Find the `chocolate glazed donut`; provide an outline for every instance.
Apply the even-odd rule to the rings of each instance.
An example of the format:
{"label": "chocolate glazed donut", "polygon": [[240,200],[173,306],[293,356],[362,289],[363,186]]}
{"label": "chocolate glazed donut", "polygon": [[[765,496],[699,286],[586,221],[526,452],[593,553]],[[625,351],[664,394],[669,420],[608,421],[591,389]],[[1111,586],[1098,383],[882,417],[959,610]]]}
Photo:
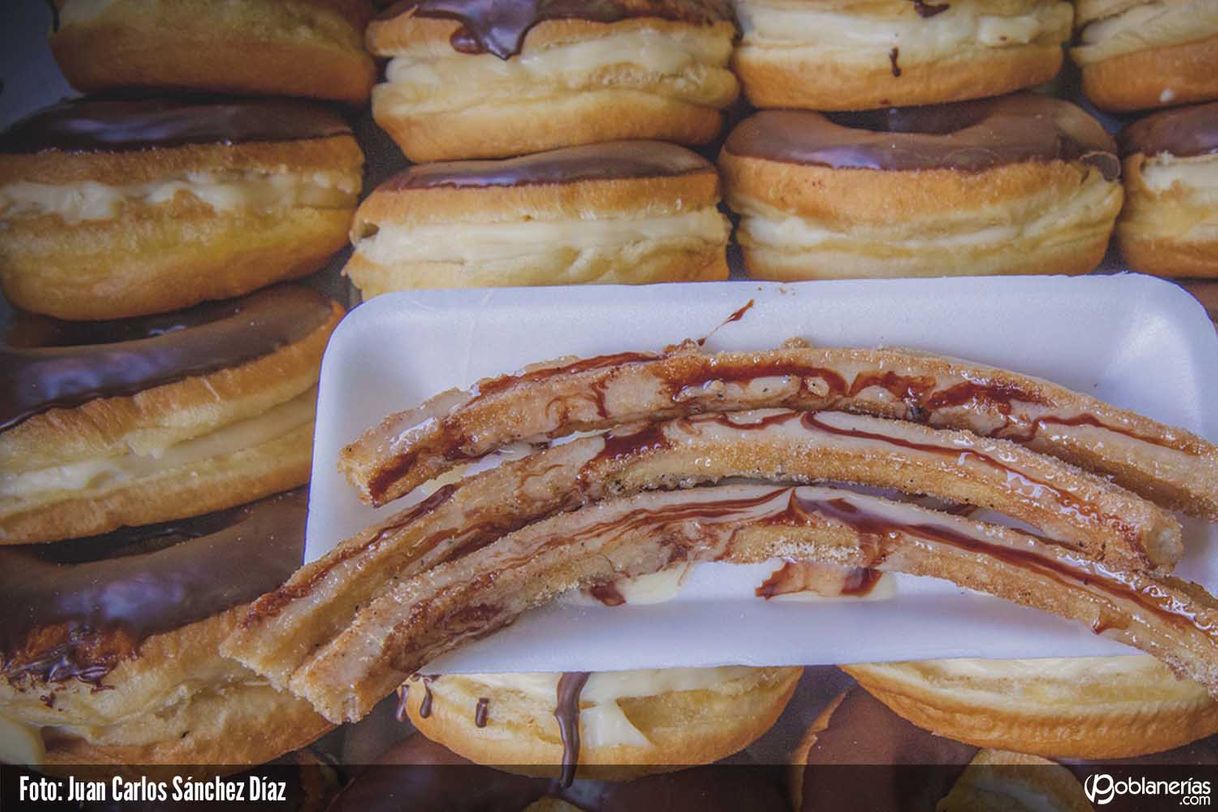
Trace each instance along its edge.
{"label": "chocolate glazed donut", "polygon": [[1148,116],[1128,126],[1121,135],[1127,201],[1116,229],[1123,256],[1132,269],[1161,276],[1211,278],[1218,277],[1218,207],[1214,202],[1218,193],[1218,101],[1208,104],[1165,111]]}
{"label": "chocolate glazed donut", "polygon": [[726,247],[731,227],[718,209],[720,182],[712,164],[688,149],[659,141],[622,141],[558,149],[504,160],[438,162],[414,166],[381,184],[357,210],[351,235],[355,250],[344,271],[368,298],[393,290],[435,287],[476,287],[587,283],[639,283],[727,279]]}
{"label": "chocolate glazed donut", "polygon": [[210,300],[241,295],[274,282],[313,272],[342,246],[361,182],[362,154],[344,120],[327,109],[291,101],[224,101],[204,98],[179,100],[77,100],[57,105],[20,122],[0,138],[0,284],[9,300],[23,309],[65,319],[104,320],[166,312]]}
{"label": "chocolate glazed donut", "polygon": [[373,91],[373,115],[413,162],[513,156],[567,146],[627,139],[651,138],[701,145],[716,136],[722,124],[721,110],[737,98],[738,84],[727,67],[735,31],[730,6],[722,0],[512,0],[504,1],[418,0],[393,5],[368,27],[367,42],[374,55],[390,58],[385,81]]}
{"label": "chocolate glazed donut", "polygon": [[751,276],[779,279],[1089,272],[1102,258],[1122,198],[1115,144],[1098,122],[1069,102],[1037,95],[1024,94],[991,100],[933,107],[832,115],[793,111],[763,111],[741,123],[730,135],[720,156],[728,205],[743,216],[738,238]]}
{"label": "chocolate glazed donut", "polygon": [[333,301],[307,288],[287,285],[228,302],[204,305],[173,315],[85,325],[23,316],[9,329],[0,354],[0,544],[15,544],[93,535],[123,526],[155,523],[224,508],[302,484],[308,476],[315,388],[321,352],[342,311]]}
{"label": "chocolate glazed donut", "polygon": [[24,728],[33,746],[25,758],[51,763],[258,763],[307,742],[328,727],[304,703],[268,688],[237,664],[220,657],[216,643],[235,623],[241,606],[286,579],[302,560],[307,495],[299,490],[241,507],[193,519],[116,532],[51,546],[0,549],[0,611],[6,619],[0,634],[0,693],[6,720]]}

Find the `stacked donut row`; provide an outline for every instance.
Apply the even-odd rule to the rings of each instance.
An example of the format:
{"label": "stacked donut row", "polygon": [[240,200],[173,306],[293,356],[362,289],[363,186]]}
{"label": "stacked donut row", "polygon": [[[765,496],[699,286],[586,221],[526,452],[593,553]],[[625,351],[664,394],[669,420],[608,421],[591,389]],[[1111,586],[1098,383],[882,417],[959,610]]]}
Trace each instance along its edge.
{"label": "stacked donut row", "polygon": [[[39,113],[7,134],[0,159],[0,282],[10,300],[27,309],[66,318],[112,318],[184,307],[314,271],[350,239],[356,249],[346,272],[366,296],[407,288],[725,279],[731,223],[718,212],[720,178],[708,161],[683,148],[715,142],[739,88],[757,105],[815,109],[764,110],[734,126],[718,158],[727,205],[741,218],[736,236],[749,274],[767,279],[1089,272],[1102,260],[1124,200],[1118,237],[1131,268],[1163,275],[1201,277],[1217,274],[1218,105],[1166,110],[1127,127],[1121,151],[1096,120],[1066,101],[1030,94],[966,101],[1031,86],[1057,74],[1072,15],[1069,4],[1052,0],[848,3],[812,8],[799,3],[710,0],[544,4],[397,3],[376,16],[359,1],[295,0],[266,11],[258,0],[186,16],[135,0],[98,5],[66,0],[52,45],[69,78],[83,88],[109,90],[131,85],[216,92],[298,93],[359,104],[372,82],[371,59],[360,43],[387,60],[384,82],[371,91],[373,116],[411,159],[425,161],[379,186],[354,216],[363,157],[339,115],[298,101],[85,101]],[[1215,47],[1206,4],[1095,4],[1079,4],[1084,85],[1104,105],[1103,90],[1126,58],[1172,89],[1135,107],[1213,98],[1218,92],[1188,54]],[[198,55],[217,41],[262,59],[200,61]],[[327,65],[326,81],[294,69],[305,63]],[[933,102],[928,108],[866,109]],[[1139,19],[1136,43],[1127,31]]]}
{"label": "stacked donut row", "polygon": [[[260,48],[200,18],[198,4],[64,3],[52,44],[65,73],[83,90],[124,90],[123,97],[89,97],[55,106],[20,123],[0,137],[0,279],[16,311],[4,326],[0,352],[0,599],[5,620],[0,650],[0,761],[41,764],[260,763],[317,738],[329,725],[309,708],[219,653],[219,642],[233,630],[245,603],[282,582],[302,560],[316,395],[321,355],[344,310],[325,294],[287,281],[319,269],[342,245],[361,185],[362,154],[344,118],[326,107],[294,99],[146,98],[144,85],[187,86],[204,67],[254,81],[263,78],[278,36],[313,38],[319,53],[287,83],[264,91],[361,100],[372,81],[373,65],[360,46],[362,3],[213,4],[211,11],[260,28]],[[164,50],[123,21],[140,6],[193,45]],[[350,54],[330,42],[341,24],[350,27]],[[228,89],[229,79],[214,77],[210,90]]]}
{"label": "stacked donut row", "polygon": [[[740,33],[733,49],[732,8],[714,2],[607,3],[579,10],[524,4],[480,6],[426,2],[395,5],[370,24],[366,41],[374,54],[389,58],[385,82],[373,92],[373,116],[412,160],[450,162],[416,167],[378,188],[357,215],[348,274],[366,296],[407,288],[614,282],[681,281],[725,278],[729,228],[717,217],[713,167],[669,146],[614,140],[644,137],[700,146],[714,141],[739,80],[749,101],[759,107],[806,109],[759,113],[734,128],[719,158],[728,206],[742,219],[736,235],[750,276],[767,279],[1091,272],[1103,259],[1125,196],[1129,202],[1118,233],[1133,268],[1171,276],[1209,276],[1218,271],[1212,166],[1218,147],[1218,106],[1168,112],[1131,128],[1123,190],[1117,149],[1100,124],[1066,101],[1028,95],[969,102],[1046,82],[1057,75],[1074,13],[1064,2],[842,3],[815,6],[778,0],[742,0],[734,5]],[[1215,98],[1218,87],[1193,57],[1214,51],[1218,26],[1182,7],[1080,5],[1079,60],[1087,92],[1101,105],[1124,110]],[[1138,74],[1164,86],[1153,97],[1128,94],[1131,54]],[[1132,41],[1127,29],[1134,18],[1155,35]],[[865,112],[871,108],[933,104],[938,106]]]}

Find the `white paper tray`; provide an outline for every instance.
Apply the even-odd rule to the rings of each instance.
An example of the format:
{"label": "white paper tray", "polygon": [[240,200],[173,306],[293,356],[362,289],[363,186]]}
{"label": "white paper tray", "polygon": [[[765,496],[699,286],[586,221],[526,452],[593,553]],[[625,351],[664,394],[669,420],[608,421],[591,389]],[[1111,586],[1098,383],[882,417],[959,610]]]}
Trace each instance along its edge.
{"label": "white paper tray", "polygon": [[[343,320],[328,348],[322,370],[307,548],[309,561],[376,519],[378,512],[361,505],[336,469],[338,450],[388,413],[416,404],[439,391],[564,354],[589,355],[638,349],[654,350],[686,338],[706,335],[751,298],[756,303],[741,321],[724,326],[707,342],[708,349],[764,349],[795,335],[823,345],[906,346],[964,357],[1043,377],[1214,439],[1218,434],[1218,356],[1218,338],[1200,306],[1178,287],[1149,277],[1124,275],[1072,278],[1046,277],[820,282],[783,285],[752,282],[415,292],[380,296]],[[449,655],[428,667],[444,671],[605,670],[679,666],[815,664],[950,657],[1031,657],[1121,653],[1129,650],[1070,623],[931,579],[897,576],[895,596],[885,601],[767,602],[752,594],[770,568],[706,564],[694,569],[677,598],[662,604],[609,607],[566,601],[529,613],[509,629]],[[1218,587],[1218,538],[1202,523],[1187,524],[1188,555],[1179,573],[1213,588]],[[404,501],[381,510],[399,511]]]}

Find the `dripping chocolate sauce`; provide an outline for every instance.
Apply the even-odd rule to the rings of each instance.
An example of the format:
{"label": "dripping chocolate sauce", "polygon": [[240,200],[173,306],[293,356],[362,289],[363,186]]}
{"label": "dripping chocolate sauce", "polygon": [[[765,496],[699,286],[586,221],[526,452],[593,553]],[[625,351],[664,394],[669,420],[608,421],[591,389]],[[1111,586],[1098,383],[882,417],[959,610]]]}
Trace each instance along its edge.
{"label": "dripping chocolate sauce", "polygon": [[419,706],[419,713],[420,717],[425,719],[431,716],[433,705],[433,693],[430,685],[438,678],[437,675],[422,675],[417,673],[410,676],[410,682],[421,682],[424,691],[424,695]]}
{"label": "dripping chocolate sauce", "polygon": [[486,727],[488,719],[488,711],[489,699],[486,697],[480,697],[477,701],[474,718],[477,729]]}
{"label": "dripping chocolate sauce", "polygon": [[405,682],[396,689],[397,701],[395,711],[395,720],[399,723],[404,723],[407,718],[407,705],[409,686]]}
{"label": "dripping chocolate sauce", "polygon": [[916,13],[924,19],[929,19],[950,9],[950,4],[946,3],[940,4],[933,4],[925,2],[925,0],[912,0]]}
{"label": "dripping chocolate sauce", "polygon": [[605,583],[592,586],[589,590],[589,594],[604,605],[610,607],[614,607],[624,605],[627,601],[619,589],[615,582],[610,581]]}
{"label": "dripping chocolate sauce", "polygon": [[741,321],[747,312],[755,306],[755,299],[749,299],[747,303],[735,311],[722,322],[704,336],[696,340],[697,346],[704,346],[709,339],[722,328],[730,324]]}
{"label": "dripping chocolate sauce", "polygon": [[665,2],[638,3],[621,0],[518,0],[511,2],[496,0],[408,0],[394,4],[379,15],[379,19],[391,19],[406,13],[419,17],[457,20],[461,26],[450,36],[450,45],[458,52],[472,55],[489,53],[506,60],[521,53],[526,35],[534,27],[545,20],[574,19],[610,23],[632,18],[656,18],[696,24],[708,24],[732,19],[730,8],[723,0],[669,0]]}
{"label": "dripping chocolate sauce", "polygon": [[817,562],[786,562],[768,577],[755,591],[755,596],[768,600],[781,595],[809,592],[826,596],[864,597],[872,592],[882,576],[880,572],[871,568],[859,567],[842,568],[840,587],[830,594],[814,587],[807,571],[809,567],[817,567]]}
{"label": "dripping chocolate sauce", "polygon": [[899,65],[899,47],[893,47],[888,54],[891,67],[891,72],[894,77],[898,78],[902,75],[902,71]]}
{"label": "dripping chocolate sauce", "polygon": [[569,787],[573,782],[578,764],[580,748],[579,718],[580,710],[579,704],[581,694],[590,676],[590,672],[564,672],[560,678],[557,687],[557,700],[554,714],[558,724],[563,747],[562,767],[560,781],[561,787]]}

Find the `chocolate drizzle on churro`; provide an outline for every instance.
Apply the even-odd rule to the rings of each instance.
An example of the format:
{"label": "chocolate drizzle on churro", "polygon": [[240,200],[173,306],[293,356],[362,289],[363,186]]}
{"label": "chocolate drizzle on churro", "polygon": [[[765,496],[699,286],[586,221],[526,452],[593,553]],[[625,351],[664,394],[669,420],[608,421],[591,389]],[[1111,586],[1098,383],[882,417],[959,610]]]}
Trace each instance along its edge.
{"label": "chocolate drizzle on churro", "polygon": [[722,328],[730,324],[742,320],[746,313],[755,306],[755,299],[749,299],[747,303],[735,311],[722,322],[704,336],[696,340],[697,346],[704,346],[709,339]]}
{"label": "chocolate drizzle on churro", "polygon": [[0,343],[0,430],[8,429],[31,417],[56,408],[70,408],[98,398],[128,396],[153,387],[236,366],[270,354],[311,334],[332,316],[332,304],[324,295],[303,286],[283,285],[234,300],[201,305],[179,313],[109,322],[71,323],[24,316]]}
{"label": "chocolate drizzle on churro", "polygon": [[931,18],[950,9],[950,3],[934,4],[928,3],[923,0],[912,0],[916,13],[921,17],[925,19]]}
{"label": "chocolate drizzle on churro", "polygon": [[407,706],[409,687],[408,683],[404,683],[396,689],[397,701],[395,711],[395,720],[400,723],[406,722],[407,716]]}
{"label": "chocolate drizzle on churro", "polygon": [[477,701],[474,719],[476,727],[483,728],[487,725],[488,717],[488,711],[489,699],[486,697],[480,697]]}
{"label": "chocolate drizzle on churro", "polygon": [[891,67],[891,73],[895,78],[899,78],[902,74],[901,68],[899,66],[899,47],[893,47],[890,51],[888,55]]}
{"label": "chocolate drizzle on churro", "polygon": [[590,675],[589,672],[564,672],[560,678],[557,687],[557,700],[554,714],[558,723],[563,747],[562,769],[560,779],[561,786],[566,787],[572,784],[577,769],[580,749],[579,717],[580,713],[580,696]]}

